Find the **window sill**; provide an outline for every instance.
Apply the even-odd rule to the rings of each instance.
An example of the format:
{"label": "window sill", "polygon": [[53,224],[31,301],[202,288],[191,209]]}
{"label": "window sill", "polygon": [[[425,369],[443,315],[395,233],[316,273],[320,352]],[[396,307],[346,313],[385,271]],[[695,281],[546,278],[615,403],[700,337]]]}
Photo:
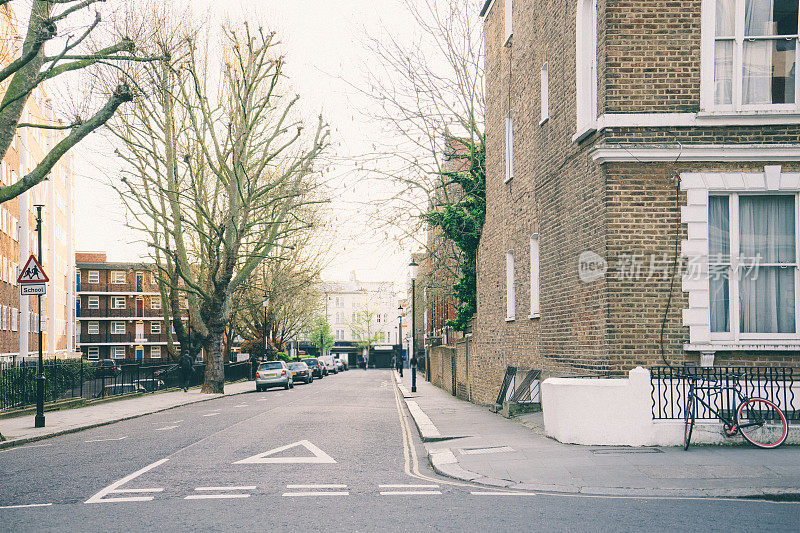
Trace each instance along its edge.
{"label": "window sill", "polygon": [[506,317],[505,320],[507,322],[514,322],[516,319],[516,317]]}
{"label": "window sill", "polygon": [[543,118],[539,121],[539,125],[541,126],[545,124],[549,120],[549,116],[544,118]]}
{"label": "window sill", "polygon": [[732,351],[800,351],[800,339],[793,341],[758,341],[738,342],[714,341],[706,344],[694,343],[696,344],[688,343],[684,344],[684,351],[699,352]]}
{"label": "window sill", "polygon": [[537,319],[541,317],[540,313],[534,313],[530,315],[527,317],[530,319]]}
{"label": "window sill", "polygon": [[506,184],[513,180],[514,176],[510,176],[512,177],[506,177],[504,180],[504,184]]}
{"label": "window sill", "polygon": [[596,131],[596,123],[592,123],[582,127],[582,128],[577,130],[577,132],[573,135],[572,140],[573,142],[578,143],[580,142]]}

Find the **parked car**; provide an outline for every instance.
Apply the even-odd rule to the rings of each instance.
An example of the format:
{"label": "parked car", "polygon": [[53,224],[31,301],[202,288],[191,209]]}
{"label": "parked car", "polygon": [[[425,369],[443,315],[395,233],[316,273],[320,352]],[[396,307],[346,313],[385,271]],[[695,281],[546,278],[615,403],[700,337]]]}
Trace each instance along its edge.
{"label": "parked car", "polygon": [[256,390],[259,391],[265,390],[270,387],[278,386],[282,386],[286,389],[293,388],[293,384],[292,373],[287,364],[283,361],[268,361],[260,363],[259,369],[256,373]]}
{"label": "parked car", "polygon": [[332,355],[327,355],[325,356],[319,356],[317,359],[321,361],[324,365],[326,369],[328,374],[337,374],[338,370],[335,363]]}
{"label": "parked car", "polygon": [[94,398],[103,398],[116,395],[135,393],[144,393],[148,392],[145,388],[140,385],[131,383],[124,384],[114,384],[106,385]]}
{"label": "parked car", "polygon": [[301,361],[302,362],[293,362],[288,364],[289,369],[291,370],[292,374],[293,381],[301,381],[307,384],[312,383],[314,378],[312,372],[307,365],[307,364]]}
{"label": "parked car", "polygon": [[307,358],[300,361],[307,365],[312,371],[312,376],[322,379],[323,376],[326,375],[325,368],[323,364],[315,358]]}
{"label": "parked car", "polygon": [[346,368],[342,360],[338,358],[334,360],[334,364],[336,365],[337,372],[342,372],[346,370]]}
{"label": "parked car", "polygon": [[102,359],[97,362],[96,371],[96,375],[99,377],[109,376],[114,377],[118,376],[120,374],[121,370],[120,366],[112,359]]}

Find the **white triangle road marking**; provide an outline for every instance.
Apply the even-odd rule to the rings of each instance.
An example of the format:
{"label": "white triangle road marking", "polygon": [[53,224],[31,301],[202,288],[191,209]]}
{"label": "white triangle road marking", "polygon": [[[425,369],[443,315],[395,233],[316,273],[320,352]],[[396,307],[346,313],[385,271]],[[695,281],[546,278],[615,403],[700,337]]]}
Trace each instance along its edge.
{"label": "white triangle road marking", "polygon": [[[234,464],[278,464],[307,463],[326,464],[337,463],[334,459],[308,440],[303,440],[273,449],[233,463]],[[303,446],[315,456],[285,457],[269,457],[271,456],[297,446]]]}

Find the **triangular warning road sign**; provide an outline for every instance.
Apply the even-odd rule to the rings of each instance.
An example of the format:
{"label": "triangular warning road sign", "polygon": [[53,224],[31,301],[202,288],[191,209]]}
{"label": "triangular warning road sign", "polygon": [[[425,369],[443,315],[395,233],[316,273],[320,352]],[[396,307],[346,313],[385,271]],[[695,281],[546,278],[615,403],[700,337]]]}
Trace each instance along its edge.
{"label": "triangular warning road sign", "polygon": [[31,255],[25,265],[20,272],[17,283],[41,283],[48,282],[49,279],[34,255]]}
{"label": "triangular warning road sign", "polygon": [[[302,440],[297,442],[276,448],[233,463],[234,464],[263,464],[268,463],[277,464],[306,463],[337,463],[334,459],[324,452],[319,448],[307,440]],[[274,457],[274,455],[294,447],[303,446],[315,455],[311,456],[287,457]]]}

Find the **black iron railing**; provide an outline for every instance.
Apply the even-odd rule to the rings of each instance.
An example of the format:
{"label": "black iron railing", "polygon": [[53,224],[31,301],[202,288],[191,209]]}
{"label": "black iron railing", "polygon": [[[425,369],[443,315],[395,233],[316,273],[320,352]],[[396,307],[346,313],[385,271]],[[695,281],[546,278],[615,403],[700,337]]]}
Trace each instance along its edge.
{"label": "black iron railing", "polygon": [[[184,378],[178,365],[173,363],[157,364],[107,364],[96,361],[55,359],[46,361],[44,366],[46,402],[77,398],[91,399],[131,393],[149,393],[184,385]],[[9,363],[0,363],[0,410],[36,404],[36,387],[37,363],[27,361],[16,366]],[[250,362],[225,364],[225,380],[229,382],[250,378]],[[203,383],[205,364],[195,364],[189,380],[190,387]]]}
{"label": "black iron railing", "polygon": [[[756,367],[717,367],[709,368],[691,367],[691,372],[700,377],[695,390],[698,397],[721,412],[731,414],[738,404],[738,397],[734,387],[740,387],[741,392],[748,397],[758,397],[772,401],[782,410],[789,420],[800,421],[800,382],[795,382],[796,369],[790,368]],[[660,366],[651,368],[651,381],[652,415],[654,419],[683,419],[687,393],[689,388],[687,380],[680,377],[687,369],[679,367],[673,368]],[[717,416],[701,403],[697,402],[696,419],[717,419]],[[731,376],[741,374],[739,378]]]}

